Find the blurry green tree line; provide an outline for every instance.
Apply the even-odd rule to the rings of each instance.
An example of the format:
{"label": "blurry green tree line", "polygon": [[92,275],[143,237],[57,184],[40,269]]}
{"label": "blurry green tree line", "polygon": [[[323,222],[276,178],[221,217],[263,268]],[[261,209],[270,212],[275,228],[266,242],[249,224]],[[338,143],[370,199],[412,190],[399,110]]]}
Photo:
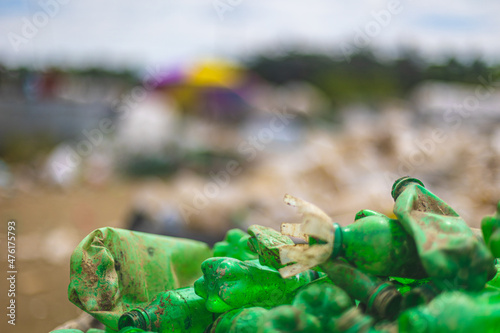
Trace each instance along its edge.
{"label": "blurry green tree line", "polygon": [[454,57],[450,57],[439,63],[432,63],[424,61],[416,52],[407,51],[397,58],[382,60],[378,58],[370,50],[363,50],[349,57],[339,58],[326,55],[291,52],[282,55],[270,56],[265,54],[253,57],[246,62],[247,67],[272,83],[281,84],[292,81],[305,81],[311,83],[324,92],[334,107],[355,101],[360,102],[373,103],[390,98],[396,97],[405,98],[416,85],[425,80],[449,81],[473,84],[481,84],[480,77],[487,81],[496,80],[500,77],[500,65],[489,65],[479,58],[466,62],[459,61]]}

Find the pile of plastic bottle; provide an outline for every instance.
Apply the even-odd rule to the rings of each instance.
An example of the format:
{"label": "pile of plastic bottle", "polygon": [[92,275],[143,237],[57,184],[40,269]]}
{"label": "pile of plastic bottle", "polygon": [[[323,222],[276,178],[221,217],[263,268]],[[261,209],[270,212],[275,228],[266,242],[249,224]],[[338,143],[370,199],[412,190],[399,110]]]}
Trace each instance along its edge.
{"label": "pile of plastic bottle", "polygon": [[[247,232],[237,229],[229,230],[225,239],[211,249],[203,242],[110,228],[97,229],[87,236],[75,250],[71,258],[71,280],[68,292],[70,301],[105,325],[105,330],[91,329],[87,333],[118,332],[252,332],[259,333],[304,332],[500,332],[500,264],[496,258],[500,257],[500,202],[495,215],[482,219],[481,230],[471,228],[450,206],[428,190],[419,179],[404,177],[395,181],[391,194],[394,200],[394,219],[369,209],[357,213],[352,224],[342,227],[316,206],[290,195],[285,195],[285,203],[296,208],[301,218],[301,223],[283,223],[280,231],[254,224]],[[75,328],[52,331],[58,333],[83,332]]]}

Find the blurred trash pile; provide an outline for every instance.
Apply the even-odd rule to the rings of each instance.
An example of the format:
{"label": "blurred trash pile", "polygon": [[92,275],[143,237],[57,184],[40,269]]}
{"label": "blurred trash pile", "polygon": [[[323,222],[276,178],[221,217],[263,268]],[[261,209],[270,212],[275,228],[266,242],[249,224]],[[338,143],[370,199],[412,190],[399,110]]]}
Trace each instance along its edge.
{"label": "blurred trash pile", "polygon": [[482,219],[481,230],[471,229],[453,208],[426,188],[418,178],[402,177],[394,182],[391,193],[394,203],[393,218],[372,210],[361,210],[354,216],[354,222],[342,228],[317,206],[287,194],[283,200],[301,215],[302,223],[282,223],[281,232],[258,224],[250,226],[247,233],[237,229],[230,230],[223,241],[219,242],[211,249],[203,242],[111,228],[97,229],[87,236],[74,251],[71,260],[71,278],[68,295],[71,302],[97,319],[99,324],[84,316],[64,324],[52,333],[105,332],[254,332],[259,333],[290,332],[470,332],[476,330],[491,332],[498,330],[500,319],[500,257],[500,201],[495,215]]}

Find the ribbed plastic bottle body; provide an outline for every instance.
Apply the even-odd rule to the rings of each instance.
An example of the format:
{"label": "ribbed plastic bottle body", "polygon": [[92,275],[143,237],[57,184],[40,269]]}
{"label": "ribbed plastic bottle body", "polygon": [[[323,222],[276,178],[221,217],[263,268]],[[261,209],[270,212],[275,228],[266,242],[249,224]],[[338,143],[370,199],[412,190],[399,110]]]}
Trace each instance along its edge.
{"label": "ribbed plastic bottle body", "polygon": [[382,214],[366,210],[357,214],[358,219],[353,223],[347,226],[341,228],[342,232],[342,244],[340,254],[343,257],[349,262],[369,273],[379,276],[393,276],[416,279],[420,279],[427,276],[419,257],[414,241],[397,220],[391,219]]}
{"label": "ribbed plastic bottle body", "polygon": [[483,242],[476,238],[466,223],[450,206],[426,189],[420,181],[410,178],[396,180],[393,189],[393,196],[395,200],[394,212],[403,227],[414,239],[419,256],[426,271],[439,288],[447,290],[459,289],[476,290],[483,288],[493,269],[493,258]]}
{"label": "ribbed plastic bottle body", "polygon": [[166,291],[158,294],[148,306],[142,309],[135,309],[123,315],[119,321],[119,327],[122,328],[129,326],[137,327],[146,330],[163,333],[170,332],[202,332],[215,320],[215,315],[205,308],[205,300],[195,294],[193,287],[188,287],[175,290]]}

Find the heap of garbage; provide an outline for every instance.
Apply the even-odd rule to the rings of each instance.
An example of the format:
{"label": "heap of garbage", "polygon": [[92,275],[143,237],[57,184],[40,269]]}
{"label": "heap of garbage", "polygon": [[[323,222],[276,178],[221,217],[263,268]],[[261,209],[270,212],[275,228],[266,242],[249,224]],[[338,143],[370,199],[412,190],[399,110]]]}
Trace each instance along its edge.
{"label": "heap of garbage", "polygon": [[[86,333],[121,332],[253,332],[258,333],[301,332],[497,332],[500,328],[500,236],[500,201],[495,215],[483,218],[480,230],[472,228],[449,205],[432,193],[416,178],[404,177],[395,181],[391,194],[394,201],[394,218],[371,210],[362,210],[355,215],[353,223],[342,227],[315,205],[290,195],[285,196],[285,203],[296,208],[302,219],[302,223],[282,223],[280,232],[266,226],[251,225],[246,232],[239,229],[228,230],[226,238],[211,249],[204,242],[111,228],[97,229],[87,236],[76,248],[71,258],[71,276],[68,294],[70,301],[104,325],[104,329],[90,328]],[[82,333],[77,324],[56,330],[52,333]]]}

